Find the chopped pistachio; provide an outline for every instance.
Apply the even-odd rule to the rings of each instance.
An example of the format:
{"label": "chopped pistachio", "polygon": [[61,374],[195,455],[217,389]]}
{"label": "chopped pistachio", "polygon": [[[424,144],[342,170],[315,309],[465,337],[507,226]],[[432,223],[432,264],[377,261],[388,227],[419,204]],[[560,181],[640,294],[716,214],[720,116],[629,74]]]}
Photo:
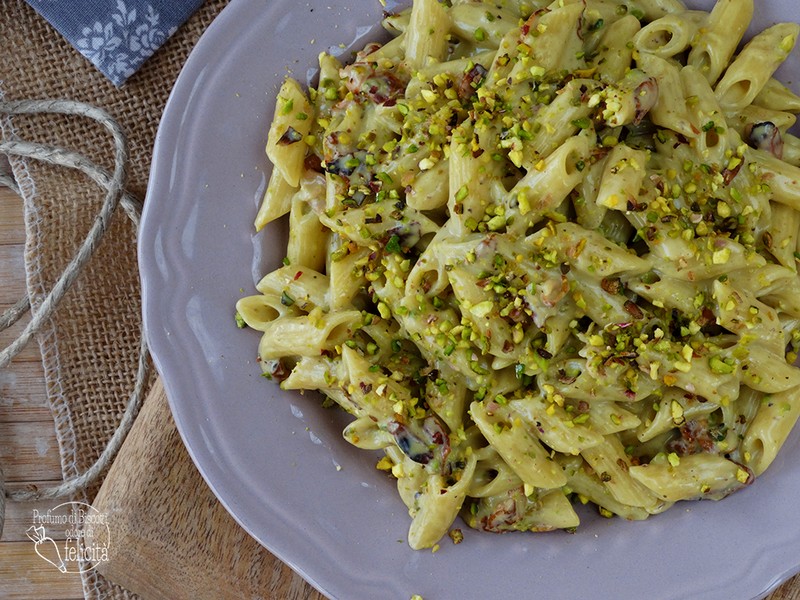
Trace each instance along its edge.
{"label": "chopped pistachio", "polygon": [[709,366],[712,372],[719,374],[729,374],[734,372],[734,368],[733,365],[728,364],[721,359],[719,355],[714,355],[709,358]]}

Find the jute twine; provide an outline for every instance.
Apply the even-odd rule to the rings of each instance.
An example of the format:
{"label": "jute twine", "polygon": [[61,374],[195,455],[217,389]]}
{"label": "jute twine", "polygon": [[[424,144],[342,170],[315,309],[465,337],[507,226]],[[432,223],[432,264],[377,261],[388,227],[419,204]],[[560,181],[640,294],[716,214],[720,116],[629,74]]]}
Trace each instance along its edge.
{"label": "jute twine", "polygon": [[[108,229],[113,214],[120,204],[137,228],[142,210],[140,203],[125,191],[128,158],[128,141],[118,123],[105,110],[80,102],[65,100],[34,100],[26,101],[0,102],[0,113],[11,115],[53,113],[89,118],[104,126],[112,135],[114,142],[114,171],[109,173],[80,154],[56,147],[17,140],[0,141],[0,154],[38,160],[53,165],[80,170],[106,190],[105,199],[88,233],[76,252],[23,330],[0,354],[0,368],[6,367],[53,315],[58,305],[91,257]],[[3,530],[6,500],[21,502],[43,499],[67,498],[87,489],[110,464],[126,437],[139,411],[149,373],[149,353],[144,335],[141,335],[137,373],[133,389],[120,422],[99,458],[83,473],[52,487],[6,492],[2,468],[0,464],[0,537]],[[0,331],[11,326],[30,310],[30,300],[25,296],[0,316]],[[19,193],[15,180],[2,176],[0,182]]]}

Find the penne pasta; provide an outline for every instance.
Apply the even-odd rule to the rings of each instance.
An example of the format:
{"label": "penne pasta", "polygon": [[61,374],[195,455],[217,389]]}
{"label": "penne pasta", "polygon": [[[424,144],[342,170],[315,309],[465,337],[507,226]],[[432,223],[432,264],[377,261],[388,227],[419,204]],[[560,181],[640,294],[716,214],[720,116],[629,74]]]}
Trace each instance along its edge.
{"label": "penne pasta", "polygon": [[800,141],[792,134],[800,99],[772,76],[794,47],[799,25],[780,23],[756,35],[736,54],[754,10],[753,0],[718,0],[710,12],[689,10],[678,0],[442,1],[414,0],[410,9],[384,19],[391,41],[369,44],[346,66],[325,52],[320,57],[320,81],[308,92],[289,78],[281,88],[266,147],[274,168],[255,221],[257,231],[288,213],[286,260],[237,303],[237,322],[261,333],[257,357],[266,377],[291,390],[318,390],[353,417],[342,436],[355,447],[383,452],[377,468],[391,473],[411,519],[407,540],[413,549],[435,547],[459,515],[468,526],[491,532],[573,529],[581,523],[573,504],[594,502],[602,516],[641,521],[687,499],[719,499],[749,484],[773,462],[800,415],[800,368],[793,365],[800,350]]}

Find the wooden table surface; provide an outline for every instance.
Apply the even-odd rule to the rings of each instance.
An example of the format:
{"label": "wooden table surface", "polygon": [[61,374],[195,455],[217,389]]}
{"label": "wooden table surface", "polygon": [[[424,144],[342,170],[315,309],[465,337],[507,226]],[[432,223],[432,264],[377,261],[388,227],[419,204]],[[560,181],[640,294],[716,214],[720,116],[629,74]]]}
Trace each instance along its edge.
{"label": "wooden table surface", "polygon": [[[45,485],[61,482],[61,467],[53,420],[47,403],[42,364],[38,344],[34,342],[27,346],[8,368],[0,370],[0,460],[9,490],[18,489],[30,484]],[[30,503],[7,503],[4,531],[0,543],[0,599],[32,599],[68,600],[84,598],[79,574],[63,574],[55,569],[50,569],[34,551],[34,545],[24,533],[31,526],[34,508],[45,511],[59,503],[51,501]],[[24,234],[21,199],[5,188],[0,187],[0,312],[14,304],[26,291],[23,262]],[[5,347],[24,326],[28,318],[24,318],[8,330],[0,334],[0,347]]]}
{"label": "wooden table surface", "polygon": [[[16,489],[30,484],[47,485],[61,480],[60,462],[52,418],[47,404],[38,344],[32,343],[9,367],[0,372],[0,460],[10,489]],[[34,551],[34,546],[24,533],[32,523],[33,508],[45,511],[57,503],[46,501],[36,503],[8,504],[5,529],[0,540],[0,598],[30,600],[76,600],[83,597],[79,574],[63,574],[44,565]],[[24,292],[23,248],[24,240],[21,200],[9,191],[0,187],[0,310],[8,309]],[[768,600],[800,600],[800,574],[769,595]],[[0,346],[5,347],[24,324],[24,320],[0,335]],[[283,566],[276,563],[274,576],[287,580],[296,578]],[[307,596],[311,589],[300,584],[299,597]],[[272,597],[265,588],[265,597]]]}

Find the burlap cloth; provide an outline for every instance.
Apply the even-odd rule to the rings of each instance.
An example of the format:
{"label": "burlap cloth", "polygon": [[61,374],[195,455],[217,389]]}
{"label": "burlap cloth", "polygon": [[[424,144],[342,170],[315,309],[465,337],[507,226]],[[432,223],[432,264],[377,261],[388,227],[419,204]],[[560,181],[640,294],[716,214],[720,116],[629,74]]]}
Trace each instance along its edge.
{"label": "burlap cloth", "polygon": [[[120,209],[96,254],[39,337],[50,405],[54,418],[64,478],[85,471],[99,456],[118,423],[134,383],[141,330],[141,305],[134,227]],[[228,0],[209,0],[122,88],[116,88],[22,0],[1,0],[0,5],[0,91],[6,99],[73,99],[105,108],[122,126],[130,141],[129,192],[144,199],[156,131],[167,97],[192,47]],[[78,172],[17,159],[10,163],[23,192],[27,238],[25,260],[28,291],[34,310],[86,235],[106,193]],[[77,150],[111,172],[113,168],[113,144],[107,130],[87,119],[49,115],[42,117],[16,117],[4,123],[3,135]],[[85,598],[132,598],[136,597],[93,571],[83,574]],[[84,500],[91,501],[100,484],[87,491]]]}

